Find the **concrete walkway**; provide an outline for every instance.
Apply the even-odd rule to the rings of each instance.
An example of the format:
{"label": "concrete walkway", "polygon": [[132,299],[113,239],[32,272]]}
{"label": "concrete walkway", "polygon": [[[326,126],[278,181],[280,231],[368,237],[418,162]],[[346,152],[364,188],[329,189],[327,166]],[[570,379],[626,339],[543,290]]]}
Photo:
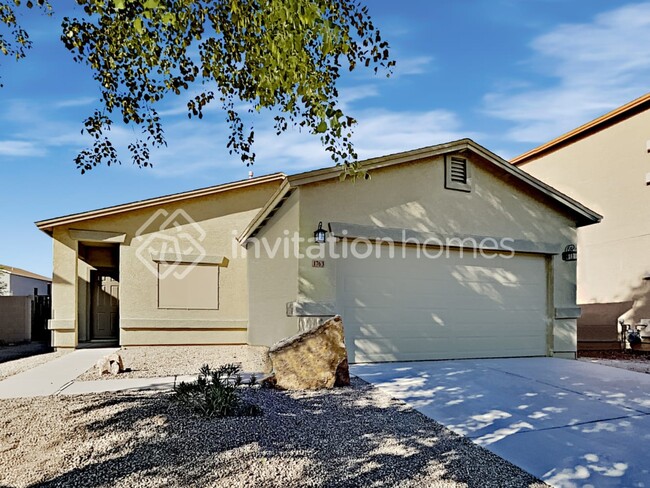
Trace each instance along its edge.
{"label": "concrete walkway", "polygon": [[0,399],[24,397],[33,397],[53,395],[69,386],[77,377],[89,369],[101,358],[108,354],[117,351],[117,348],[99,348],[93,349],[76,350],[64,356],[10,377],[0,382]]}
{"label": "concrete walkway", "polygon": [[187,376],[148,378],[137,378],[106,380],[82,381],[74,382],[58,393],[61,395],[70,395],[96,393],[124,391],[161,391],[172,390],[175,382],[177,384],[183,381],[188,382],[196,380],[197,375],[189,375]]}

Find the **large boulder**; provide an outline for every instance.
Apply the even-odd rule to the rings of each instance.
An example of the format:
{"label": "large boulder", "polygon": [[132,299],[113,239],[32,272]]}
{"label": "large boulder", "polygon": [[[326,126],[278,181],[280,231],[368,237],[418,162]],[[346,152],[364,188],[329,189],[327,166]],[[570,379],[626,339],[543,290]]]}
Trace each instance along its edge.
{"label": "large boulder", "polygon": [[124,367],[123,360],[120,354],[116,353],[112,353],[104,357],[98,361],[96,366],[100,373],[100,375],[109,374],[116,375],[124,371]]}
{"label": "large boulder", "polygon": [[273,370],[272,378],[267,379],[266,384],[289,390],[314,389],[331,388],[335,386],[345,386],[350,384],[347,353],[344,341],[344,332],[343,323],[340,317],[336,316],[317,327],[300,333],[277,343],[270,348],[269,355]]}

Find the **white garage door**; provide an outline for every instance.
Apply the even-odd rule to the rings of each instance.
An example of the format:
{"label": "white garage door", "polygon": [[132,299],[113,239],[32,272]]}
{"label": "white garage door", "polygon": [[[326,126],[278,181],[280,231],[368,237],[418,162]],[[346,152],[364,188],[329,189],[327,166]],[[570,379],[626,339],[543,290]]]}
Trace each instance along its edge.
{"label": "white garage door", "polygon": [[545,260],[542,256],[518,255],[511,258],[496,256],[491,259],[466,251],[461,255],[459,251],[450,251],[436,259],[417,256],[416,248],[407,248],[405,253],[398,247],[394,258],[370,256],[364,259],[349,257],[340,260],[337,266],[338,303],[343,315],[347,345],[351,362],[368,362],[436,359],[535,356],[546,355],[547,292]]}

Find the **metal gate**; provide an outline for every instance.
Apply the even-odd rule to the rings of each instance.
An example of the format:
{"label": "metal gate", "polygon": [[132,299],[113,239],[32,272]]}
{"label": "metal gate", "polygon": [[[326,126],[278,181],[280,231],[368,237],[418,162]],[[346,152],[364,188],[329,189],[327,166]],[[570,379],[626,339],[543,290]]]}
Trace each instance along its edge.
{"label": "metal gate", "polygon": [[32,341],[45,341],[49,346],[51,338],[51,334],[48,328],[48,322],[51,317],[51,296],[34,296],[32,300],[32,318],[31,322],[32,332]]}

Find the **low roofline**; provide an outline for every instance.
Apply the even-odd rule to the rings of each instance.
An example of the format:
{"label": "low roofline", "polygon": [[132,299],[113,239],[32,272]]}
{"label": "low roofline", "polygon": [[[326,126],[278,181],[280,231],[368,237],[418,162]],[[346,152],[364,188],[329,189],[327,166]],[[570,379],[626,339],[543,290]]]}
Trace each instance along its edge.
{"label": "low roofline", "polygon": [[292,189],[288,179],[285,179],[277,190],[249,223],[247,226],[237,239],[240,244],[242,244],[256,233],[257,230],[263,226],[265,221],[269,219],[272,214],[284,201]]}
{"label": "low roofline", "polygon": [[5,265],[0,265],[0,271],[3,271],[7,273],[12,274],[23,277],[43,281],[50,283],[52,282],[52,278],[37,274],[23,269]]}
{"label": "low roofline", "polygon": [[524,164],[540,157],[544,154],[557,150],[575,141],[593,133],[606,128],[647,109],[650,108],[650,92],[595,119],[552,140],[516,157],[509,161],[516,166]]}
{"label": "low roofline", "polygon": [[[470,139],[466,138],[460,140],[370,159],[360,162],[361,167],[365,170],[372,170],[415,161],[454,152],[459,152],[469,150],[491,162],[522,182],[534,188],[579,216],[576,222],[579,226],[594,224],[602,221],[602,216],[573,199],[522,170]],[[336,178],[340,176],[342,170],[341,166],[332,166],[289,176],[267,203],[258,213],[238,239],[242,244],[252,236],[256,234],[259,228],[263,227],[270,217],[284,201],[289,192],[300,186]]]}
{"label": "low roofline", "polygon": [[49,219],[36,222],[35,225],[41,230],[50,234],[54,227],[60,226],[112,215],[186,200],[195,198],[253,186],[274,181],[281,181],[286,179],[285,173],[274,173],[268,175],[212,186],[190,191],[172,194],[103,208]]}

